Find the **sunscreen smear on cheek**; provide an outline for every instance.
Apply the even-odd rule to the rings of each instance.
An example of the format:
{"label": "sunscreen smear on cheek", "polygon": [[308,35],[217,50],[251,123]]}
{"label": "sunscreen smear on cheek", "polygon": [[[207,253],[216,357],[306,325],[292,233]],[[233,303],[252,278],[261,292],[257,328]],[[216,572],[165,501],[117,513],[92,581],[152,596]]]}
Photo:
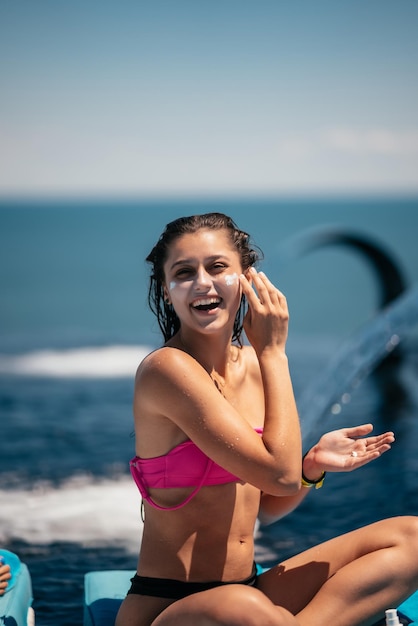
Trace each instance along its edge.
{"label": "sunscreen smear on cheek", "polygon": [[232,286],[237,284],[238,280],[238,275],[236,273],[225,275],[225,282],[227,286]]}

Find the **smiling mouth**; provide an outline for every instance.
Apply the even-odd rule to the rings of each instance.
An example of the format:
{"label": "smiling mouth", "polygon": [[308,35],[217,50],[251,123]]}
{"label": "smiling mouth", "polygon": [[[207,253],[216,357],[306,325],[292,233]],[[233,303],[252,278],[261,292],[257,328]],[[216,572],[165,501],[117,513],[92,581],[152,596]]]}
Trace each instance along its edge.
{"label": "smiling mouth", "polygon": [[208,311],[216,309],[219,305],[222,299],[213,297],[214,298],[204,298],[197,300],[192,304],[192,308],[201,311]]}

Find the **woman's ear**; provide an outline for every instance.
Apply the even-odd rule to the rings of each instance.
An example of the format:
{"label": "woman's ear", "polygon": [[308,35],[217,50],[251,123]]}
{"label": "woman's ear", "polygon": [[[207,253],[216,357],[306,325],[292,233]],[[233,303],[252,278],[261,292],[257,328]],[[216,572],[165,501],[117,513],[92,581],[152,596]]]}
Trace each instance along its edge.
{"label": "woman's ear", "polygon": [[166,304],[171,304],[171,300],[169,295],[168,290],[165,284],[164,283],[163,288],[164,300]]}

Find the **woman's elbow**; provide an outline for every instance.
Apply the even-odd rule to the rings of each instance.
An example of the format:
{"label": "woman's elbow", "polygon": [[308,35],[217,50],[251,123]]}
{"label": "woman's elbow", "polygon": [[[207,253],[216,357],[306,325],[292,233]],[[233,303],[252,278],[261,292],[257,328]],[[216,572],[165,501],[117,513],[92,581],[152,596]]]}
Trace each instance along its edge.
{"label": "woman's elbow", "polygon": [[300,492],[301,486],[301,481],[300,474],[295,475],[282,475],[278,476],[272,484],[265,491],[275,496],[291,496],[295,495]]}

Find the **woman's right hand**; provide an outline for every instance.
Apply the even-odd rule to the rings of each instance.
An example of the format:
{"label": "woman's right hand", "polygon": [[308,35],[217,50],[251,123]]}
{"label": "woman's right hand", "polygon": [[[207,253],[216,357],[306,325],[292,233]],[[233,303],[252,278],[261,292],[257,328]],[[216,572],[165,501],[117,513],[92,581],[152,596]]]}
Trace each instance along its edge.
{"label": "woman's right hand", "polygon": [[243,294],[247,297],[248,310],[244,320],[244,329],[249,341],[259,356],[268,348],[280,348],[284,351],[288,333],[288,327],[289,315],[286,298],[271,282],[263,272],[258,272],[253,268],[249,269],[247,276],[241,275],[240,280]]}

